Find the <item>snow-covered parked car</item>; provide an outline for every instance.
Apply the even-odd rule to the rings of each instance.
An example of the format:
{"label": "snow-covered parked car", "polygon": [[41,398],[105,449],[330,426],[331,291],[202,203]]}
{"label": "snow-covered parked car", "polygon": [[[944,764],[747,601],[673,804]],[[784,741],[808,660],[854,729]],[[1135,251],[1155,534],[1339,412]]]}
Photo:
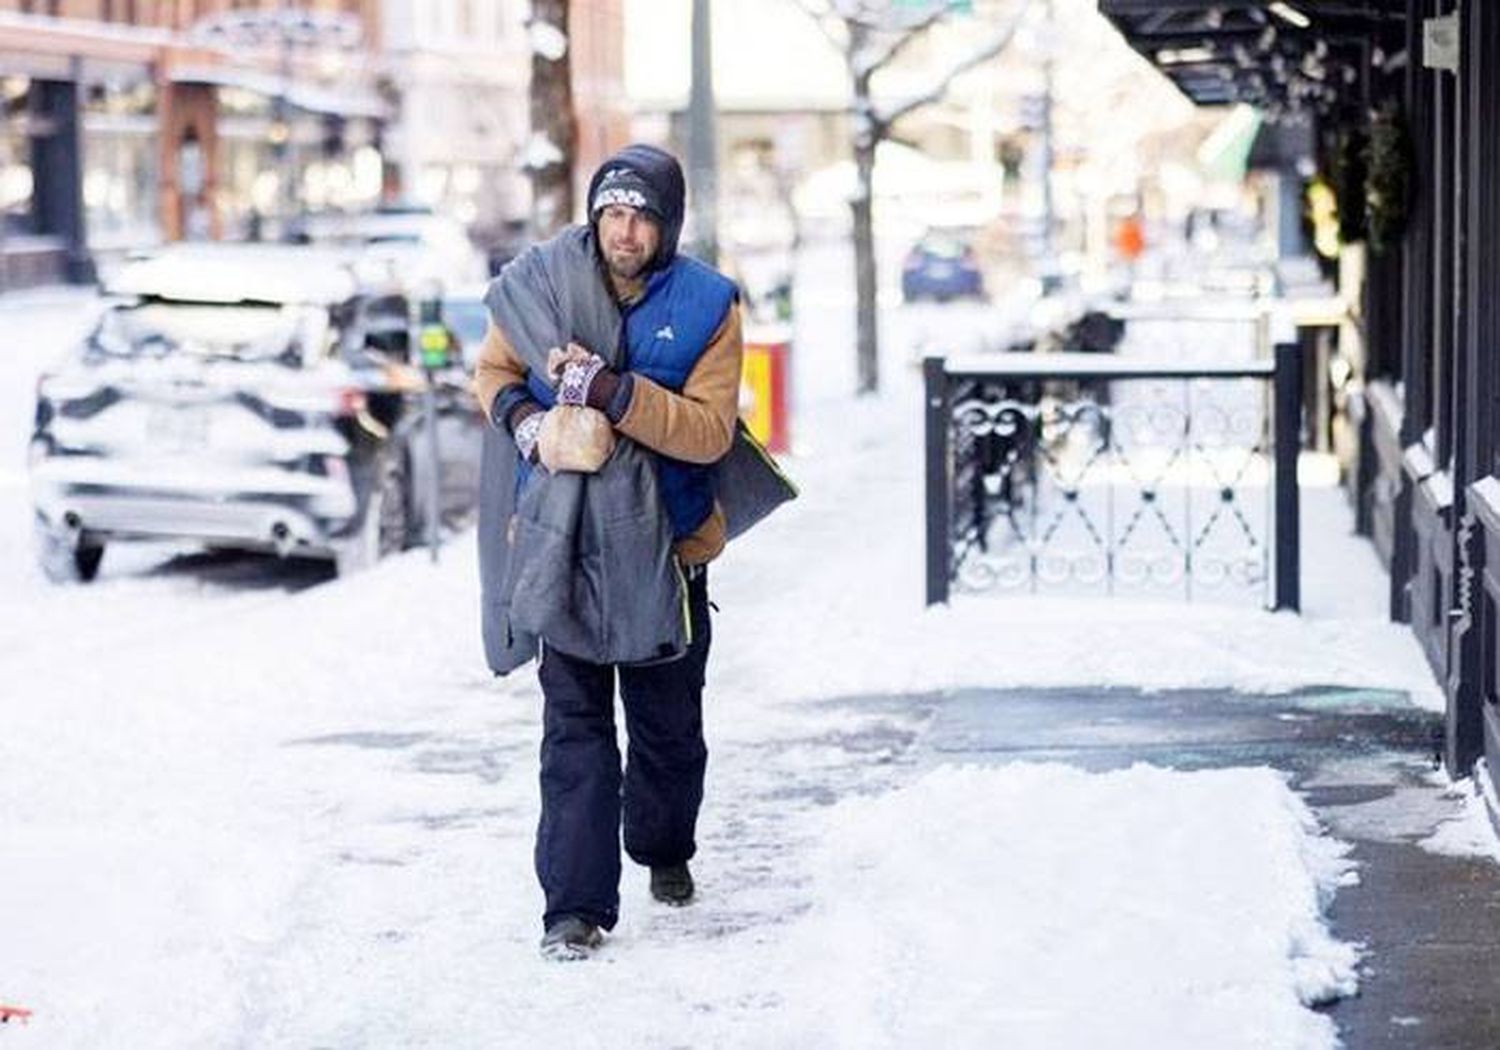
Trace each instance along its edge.
{"label": "snow-covered parked car", "polygon": [[[409,362],[411,331],[409,300],[399,287],[362,284],[345,252],[284,245],[179,245],[123,267],[103,290],[110,302],[91,334],[38,382],[30,468],[40,564],[52,579],[92,579],[107,544],[118,540],[167,539],[336,560],[340,573],[365,566],[422,538],[432,457],[426,440],[423,373]],[[482,421],[458,359],[437,381],[441,520],[463,519],[475,506]]]}
{"label": "snow-covered parked car", "polygon": [[288,237],[297,243],[340,247],[356,254],[363,272],[392,274],[413,287],[434,282],[450,286],[484,281],[489,274],[485,254],[474,245],[460,221],[421,206],[387,206],[366,212],[309,214],[297,219]]}

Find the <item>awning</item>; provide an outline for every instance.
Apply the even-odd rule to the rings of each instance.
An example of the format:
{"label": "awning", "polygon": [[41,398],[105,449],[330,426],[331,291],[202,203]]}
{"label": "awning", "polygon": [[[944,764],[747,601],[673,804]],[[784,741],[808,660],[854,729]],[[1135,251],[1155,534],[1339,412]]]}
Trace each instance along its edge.
{"label": "awning", "polygon": [[151,62],[89,55],[76,56],[64,53],[48,54],[5,46],[4,40],[0,38],[0,68],[6,76],[23,76],[36,80],[88,83],[95,82],[132,82],[149,81],[152,77]]}
{"label": "awning", "polygon": [[174,83],[195,83],[242,89],[271,98],[284,96],[290,104],[309,112],[355,118],[359,117],[383,120],[391,118],[390,109],[383,99],[371,89],[360,87],[345,87],[333,88],[294,79],[284,80],[278,76],[258,71],[232,67],[204,66],[177,66],[170,71],[169,79]]}
{"label": "awning", "polygon": [[1197,104],[1248,103],[1264,110],[1293,112],[1318,111],[1336,104],[1353,76],[1363,69],[1370,40],[1385,27],[1398,27],[1404,20],[1405,5],[1386,0],[1364,0],[1360,3],[1325,0],[1099,0],[1099,8],[1133,47]]}

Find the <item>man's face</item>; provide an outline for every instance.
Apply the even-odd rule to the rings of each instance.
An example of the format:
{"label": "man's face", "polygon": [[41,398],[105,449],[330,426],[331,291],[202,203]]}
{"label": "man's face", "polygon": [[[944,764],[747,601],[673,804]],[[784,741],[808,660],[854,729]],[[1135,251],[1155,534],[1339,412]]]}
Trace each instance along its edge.
{"label": "man's face", "polygon": [[598,224],[601,247],[607,266],[614,277],[625,280],[632,280],[640,276],[655,255],[660,242],[660,232],[657,223],[648,213],[626,205],[609,205],[599,213]]}

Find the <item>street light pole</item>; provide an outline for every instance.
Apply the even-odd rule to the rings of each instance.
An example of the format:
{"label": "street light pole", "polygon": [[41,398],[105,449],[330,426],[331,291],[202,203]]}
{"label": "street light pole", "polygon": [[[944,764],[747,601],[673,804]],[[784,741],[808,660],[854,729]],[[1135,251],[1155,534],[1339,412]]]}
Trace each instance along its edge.
{"label": "street light pole", "polygon": [[292,70],[292,41],[288,26],[284,22],[279,25],[278,83],[274,118],[280,140],[277,144],[278,176],[281,204],[281,231],[284,236],[295,213],[295,139],[291,117],[290,93]]}
{"label": "street light pole", "polygon": [[688,114],[688,149],[690,197],[693,203],[692,213],[698,255],[706,264],[717,265],[718,250],[717,233],[717,163],[714,95],[712,77],[711,34],[711,0],[693,0],[692,17],[692,75]]}
{"label": "street light pole", "polygon": [[1043,198],[1043,250],[1044,282],[1057,282],[1055,247],[1055,205],[1052,178],[1054,151],[1053,111],[1054,103],[1054,67],[1055,29],[1053,0],[1045,0],[1043,74],[1044,80],[1041,137],[1041,171]]}

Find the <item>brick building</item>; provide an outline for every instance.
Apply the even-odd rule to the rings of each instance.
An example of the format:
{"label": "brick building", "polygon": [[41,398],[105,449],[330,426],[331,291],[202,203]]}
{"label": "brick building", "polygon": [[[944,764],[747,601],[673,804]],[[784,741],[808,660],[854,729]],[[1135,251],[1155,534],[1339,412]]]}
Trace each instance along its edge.
{"label": "brick building", "polygon": [[[529,204],[519,162],[526,135],[526,81],[530,51],[522,0],[41,0],[0,1],[0,288],[54,279],[89,280],[99,259],[170,239],[274,236],[283,218],[304,210],[357,209],[394,197],[430,204],[479,227],[523,216]],[[626,128],[622,66],[622,17],[620,0],[576,0],[574,64],[583,169],[623,140]]]}

